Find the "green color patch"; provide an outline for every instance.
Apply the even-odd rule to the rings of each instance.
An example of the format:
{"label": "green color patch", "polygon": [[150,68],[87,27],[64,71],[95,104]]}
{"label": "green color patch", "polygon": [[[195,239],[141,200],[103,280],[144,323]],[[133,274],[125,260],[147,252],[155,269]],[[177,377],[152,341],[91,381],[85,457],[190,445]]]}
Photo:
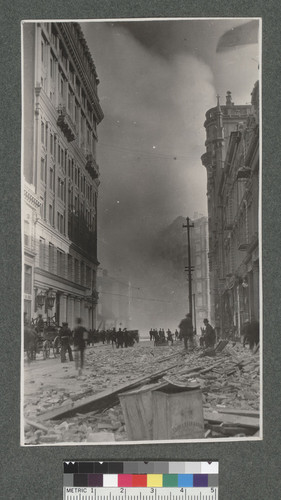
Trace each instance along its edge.
{"label": "green color patch", "polygon": [[178,485],[178,474],[163,474],[163,487],[177,487]]}

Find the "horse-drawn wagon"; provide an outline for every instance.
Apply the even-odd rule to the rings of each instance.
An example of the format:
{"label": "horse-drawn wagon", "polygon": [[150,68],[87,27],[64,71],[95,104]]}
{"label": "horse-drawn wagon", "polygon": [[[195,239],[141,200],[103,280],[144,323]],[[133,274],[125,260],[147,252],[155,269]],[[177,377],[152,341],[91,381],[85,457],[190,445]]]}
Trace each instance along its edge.
{"label": "horse-drawn wagon", "polygon": [[54,320],[48,320],[40,330],[37,328],[37,324],[36,320],[32,320],[31,324],[24,324],[24,350],[26,353],[28,361],[36,360],[36,355],[42,352],[43,356],[43,359],[48,359],[52,351],[55,358],[60,355],[61,344],[59,334],[58,336],[59,328]]}

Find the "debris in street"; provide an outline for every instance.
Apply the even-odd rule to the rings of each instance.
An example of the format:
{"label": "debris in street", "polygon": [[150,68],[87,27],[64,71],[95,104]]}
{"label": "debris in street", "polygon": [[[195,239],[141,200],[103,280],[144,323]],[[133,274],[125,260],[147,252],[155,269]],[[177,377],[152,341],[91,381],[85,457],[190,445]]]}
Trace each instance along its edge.
{"label": "debris in street", "polygon": [[[88,349],[86,355],[86,365],[82,376],[78,376],[72,363],[63,366],[56,360],[47,360],[55,368],[48,368],[46,363],[35,362],[27,366],[25,378],[34,380],[34,384],[24,386],[26,390],[24,412],[26,419],[44,426],[34,432],[35,426],[26,426],[25,442],[32,445],[69,442],[117,442],[128,440],[123,412],[118,400],[119,389],[140,388],[148,383],[157,381],[165,383],[170,382],[180,385],[200,385],[202,393],[205,424],[204,437],[208,439],[216,437],[257,436],[259,431],[259,356],[244,348],[240,344],[226,345],[222,352],[216,353],[216,358],[200,357],[202,351],[198,349],[186,354],[180,343],[167,347],[158,347],[153,351],[151,344],[141,343],[133,349],[113,349],[109,346],[101,346]],[[111,359],[110,366],[108,362],[109,354]],[[171,354],[166,356],[168,348]],[[156,355],[151,356],[152,350]]]}

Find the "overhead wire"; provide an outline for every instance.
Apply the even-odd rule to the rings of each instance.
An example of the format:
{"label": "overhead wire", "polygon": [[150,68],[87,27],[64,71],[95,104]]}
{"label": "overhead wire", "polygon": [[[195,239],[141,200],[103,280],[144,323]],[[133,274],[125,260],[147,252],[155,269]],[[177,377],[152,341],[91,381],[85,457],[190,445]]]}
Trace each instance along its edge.
{"label": "overhead wire", "polygon": [[99,145],[108,147],[109,148],[116,150],[130,152],[138,154],[142,156],[157,157],[161,159],[188,159],[189,157],[185,155],[162,153],[156,152],[156,150],[153,152],[145,151],[138,149],[134,149],[123,146],[118,146],[114,144],[110,144],[102,142],[99,142]]}
{"label": "overhead wire", "polygon": [[148,301],[155,301],[160,302],[171,303],[171,301],[160,299],[150,297],[146,298],[138,297],[134,296],[130,296],[126,294],[124,294],[108,292],[99,291],[99,294],[112,295],[121,296],[126,297],[132,299]]}

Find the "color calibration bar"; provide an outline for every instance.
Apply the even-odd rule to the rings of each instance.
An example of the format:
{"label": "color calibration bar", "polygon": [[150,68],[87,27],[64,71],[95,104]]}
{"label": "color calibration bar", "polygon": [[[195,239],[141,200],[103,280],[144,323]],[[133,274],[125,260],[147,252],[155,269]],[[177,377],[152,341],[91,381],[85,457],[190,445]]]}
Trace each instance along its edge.
{"label": "color calibration bar", "polygon": [[218,500],[218,462],[64,462],[63,490],[64,489],[64,500],[190,500]]}

